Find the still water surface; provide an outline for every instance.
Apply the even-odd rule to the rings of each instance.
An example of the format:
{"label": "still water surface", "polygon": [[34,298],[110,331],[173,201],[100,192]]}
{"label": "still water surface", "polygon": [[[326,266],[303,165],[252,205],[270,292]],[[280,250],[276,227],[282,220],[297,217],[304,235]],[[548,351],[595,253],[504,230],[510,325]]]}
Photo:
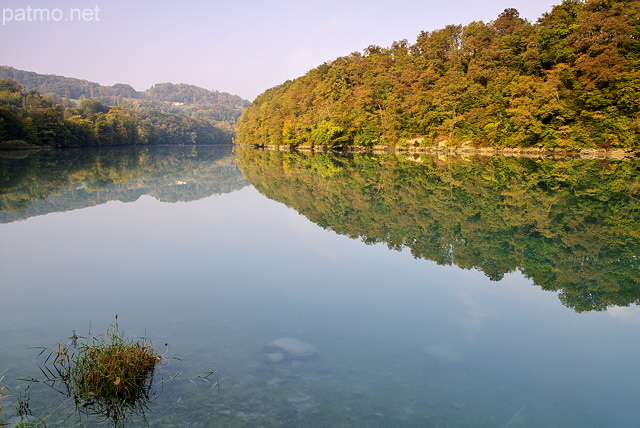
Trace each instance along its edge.
{"label": "still water surface", "polygon": [[[544,291],[517,269],[493,281],[483,272],[417,258],[406,248],[393,252],[384,242],[370,244],[335,232],[337,226],[322,228],[283,203],[267,198],[242,176],[231,150],[216,148],[199,151],[96,153],[104,172],[101,185],[78,168],[58,187],[50,183],[49,202],[25,202],[21,210],[7,211],[0,227],[0,344],[0,372],[15,395],[27,386],[17,378],[39,377],[37,347],[65,342],[72,332],[105,331],[118,313],[120,327],[130,336],[146,336],[156,344],[169,343],[171,355],[178,354],[158,375],[168,377],[179,371],[187,378],[214,369],[219,372],[219,387],[179,380],[162,385],[146,416],[150,426],[380,427],[405,426],[567,427],[633,427],[639,419],[640,373],[640,310],[634,305],[579,312],[562,304],[556,292]],[[54,410],[65,398],[37,384],[31,386],[31,422],[50,415],[46,426],[66,426],[77,421],[69,402]],[[294,337],[318,348],[314,359],[273,364],[265,361],[262,345],[280,337]],[[5,185],[3,198],[25,201],[14,192],[35,192],[28,183]],[[0,421],[15,425],[15,397],[5,399]],[[39,155],[37,177],[64,175],[60,170],[45,172],[53,154]],[[4,159],[3,172],[34,168],[32,161]],[[92,157],[85,172],[96,168]],[[85,426],[96,421],[83,419]]]}

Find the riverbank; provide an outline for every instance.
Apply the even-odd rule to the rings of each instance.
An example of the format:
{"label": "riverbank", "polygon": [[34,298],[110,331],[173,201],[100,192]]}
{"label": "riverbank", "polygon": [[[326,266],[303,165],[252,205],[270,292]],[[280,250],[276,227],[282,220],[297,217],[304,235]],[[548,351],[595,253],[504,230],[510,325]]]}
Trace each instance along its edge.
{"label": "riverbank", "polygon": [[41,146],[34,144],[29,143],[22,140],[10,140],[8,141],[4,141],[0,142],[0,151],[28,151],[48,149],[51,147],[45,146]]}
{"label": "riverbank", "polygon": [[608,159],[623,160],[640,159],[640,151],[629,149],[591,149],[569,148],[545,148],[533,147],[523,148],[460,146],[350,146],[315,146],[263,145],[252,145],[252,147],[263,148],[267,150],[316,152],[320,153],[335,152],[360,153],[389,154],[401,154],[447,156],[494,156],[561,159],[573,158],[592,159]]}

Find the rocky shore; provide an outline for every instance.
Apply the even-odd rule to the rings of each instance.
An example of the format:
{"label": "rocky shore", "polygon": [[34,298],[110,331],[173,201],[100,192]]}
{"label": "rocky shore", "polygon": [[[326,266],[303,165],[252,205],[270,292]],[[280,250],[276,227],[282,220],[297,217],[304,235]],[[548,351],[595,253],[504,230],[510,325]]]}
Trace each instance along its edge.
{"label": "rocky shore", "polygon": [[592,149],[570,148],[548,148],[530,147],[526,148],[496,147],[484,147],[465,145],[411,146],[353,146],[349,145],[341,146],[332,146],[302,145],[298,146],[282,145],[250,145],[245,147],[261,148],[265,150],[311,152],[323,153],[334,152],[357,153],[430,155],[441,156],[498,156],[531,158],[572,159],[602,159],[625,160],[640,159],[640,151],[631,149]]}

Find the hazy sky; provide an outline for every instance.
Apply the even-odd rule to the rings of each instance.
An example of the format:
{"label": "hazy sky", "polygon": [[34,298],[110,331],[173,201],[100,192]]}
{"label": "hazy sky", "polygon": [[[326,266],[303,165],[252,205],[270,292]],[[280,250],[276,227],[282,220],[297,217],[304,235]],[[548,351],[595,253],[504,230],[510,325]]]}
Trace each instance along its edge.
{"label": "hazy sky", "polygon": [[148,89],[153,84],[162,82],[187,83],[238,95],[251,100],[266,89],[299,76],[318,65],[374,44],[386,47],[396,40],[406,39],[412,44],[420,32],[439,29],[449,24],[466,24],[474,20],[493,21],[505,8],[514,7],[521,16],[534,22],[562,0],[377,0],[263,0],[191,1],[77,0],[73,1],[3,0],[0,27],[0,64],[36,72],[81,78],[107,85],[128,83],[138,90]]}

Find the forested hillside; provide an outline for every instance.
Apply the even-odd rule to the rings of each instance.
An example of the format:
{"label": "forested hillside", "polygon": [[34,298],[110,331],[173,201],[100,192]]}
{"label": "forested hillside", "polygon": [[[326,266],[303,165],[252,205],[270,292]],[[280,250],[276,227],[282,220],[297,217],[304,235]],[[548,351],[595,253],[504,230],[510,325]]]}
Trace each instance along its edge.
{"label": "forested hillside", "polygon": [[237,129],[237,141],[242,144],[307,146],[319,145],[340,146],[421,146],[469,144],[483,146],[508,147],[640,148],[640,3],[636,0],[566,0],[533,23],[521,18],[515,9],[507,9],[492,22],[475,21],[465,25],[449,25],[442,29],[421,32],[413,45],[404,40],[395,42],[389,47],[369,46],[363,54],[356,52],[321,65],[299,78],[268,90],[258,97],[242,116]]}
{"label": "forested hillside", "polygon": [[141,93],[141,99],[124,99],[120,105],[143,111],[160,111],[168,113],[181,114],[197,119],[206,120],[216,125],[232,131],[242,112],[249,106],[250,102],[238,96],[223,92],[212,91],[192,85],[183,84],[161,83],[153,86],[149,89]]}
{"label": "forested hillside", "polygon": [[23,148],[24,142],[37,146],[66,147],[131,145],[146,144],[228,144],[232,142],[232,130],[214,125],[210,122],[181,115],[152,111],[147,112],[106,105],[96,100],[84,99],[77,105],[69,100],[57,103],[50,97],[43,96],[36,90],[25,90],[16,80],[0,79],[0,149]]}
{"label": "forested hillside", "polygon": [[98,83],[80,79],[55,75],[41,74],[29,71],[19,70],[9,66],[0,66],[0,78],[9,78],[17,81],[28,89],[35,89],[40,93],[46,95],[56,95],[60,101],[64,98],[76,99],[100,97],[120,97],[139,98],[139,94],[134,88],[129,85],[123,84],[116,84],[112,86],[103,86]]}
{"label": "forested hillside", "polygon": [[198,119],[206,120],[217,126],[231,131],[243,111],[250,103],[238,96],[223,92],[209,90],[192,85],[164,83],[154,85],[146,91],[138,92],[129,84],[118,83],[111,86],[106,86],[90,81],[56,75],[42,74],[17,69],[7,66],[0,66],[0,78],[10,78],[16,80],[28,90],[36,89],[42,95],[49,96],[59,104],[68,99],[77,101],[88,98],[113,106],[119,106],[144,112],[159,112],[181,114]]}

